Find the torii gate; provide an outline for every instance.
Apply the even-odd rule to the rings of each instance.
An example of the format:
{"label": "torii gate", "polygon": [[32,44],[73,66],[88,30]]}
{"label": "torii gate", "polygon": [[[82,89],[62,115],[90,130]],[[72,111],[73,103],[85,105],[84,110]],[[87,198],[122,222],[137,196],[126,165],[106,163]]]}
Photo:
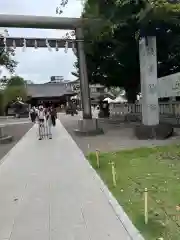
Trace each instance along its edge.
{"label": "torii gate", "polygon": [[[79,120],[78,128],[77,132],[84,133],[92,132],[97,133],[102,131],[98,128],[97,119],[92,119],[91,106],[90,94],[89,87],[89,83],[87,73],[86,60],[84,52],[83,34],[82,25],[85,23],[92,21],[92,20],[77,18],[69,18],[53,17],[41,16],[19,15],[10,15],[0,14],[0,27],[25,28],[48,29],[74,30],[75,30],[76,37],[75,41],[77,42],[77,53],[79,64],[80,77],[81,97],[83,112],[83,120]],[[33,47],[33,43],[36,40],[38,47],[47,47],[45,40],[47,39],[41,39],[31,38],[27,40],[26,45],[28,47]],[[70,47],[72,47],[72,40],[60,39],[62,40],[54,39],[50,39],[50,45],[55,46],[57,43],[59,48],[65,47],[65,42],[68,41],[70,42]],[[22,47],[23,42],[21,38],[11,38],[7,37],[6,42],[7,46],[11,46],[14,39],[17,47]],[[2,42],[1,41],[0,46],[4,46]]]}

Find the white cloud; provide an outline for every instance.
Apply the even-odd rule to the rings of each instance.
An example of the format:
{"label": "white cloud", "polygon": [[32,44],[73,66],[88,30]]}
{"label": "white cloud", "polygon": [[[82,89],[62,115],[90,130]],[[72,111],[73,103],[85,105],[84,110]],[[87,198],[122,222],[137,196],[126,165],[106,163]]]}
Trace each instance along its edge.
{"label": "white cloud", "polygon": [[[36,49],[29,48],[24,52],[22,52],[22,49],[17,49],[15,59],[19,62],[18,66],[16,70],[16,74],[20,75],[29,80],[40,83],[41,82],[45,82],[49,80],[50,76],[57,75],[64,76],[65,79],[74,79],[70,72],[73,71],[73,64],[76,59],[70,48],[67,54],[64,53],[64,49],[60,49],[59,52],[55,52],[55,50],[49,53],[48,49]],[[59,4],[61,0],[28,0],[24,1],[20,0],[1,0],[0,3],[1,14],[14,14],[33,15],[56,16],[56,8]],[[14,29],[10,28],[8,29],[10,36],[19,37],[38,37],[51,38],[55,37],[60,38],[65,35],[66,31],[54,30],[32,29]],[[65,8],[63,14],[58,17],[80,17],[82,9],[82,5],[80,0],[69,0],[69,2]],[[7,74],[7,71],[4,71],[2,75]]]}

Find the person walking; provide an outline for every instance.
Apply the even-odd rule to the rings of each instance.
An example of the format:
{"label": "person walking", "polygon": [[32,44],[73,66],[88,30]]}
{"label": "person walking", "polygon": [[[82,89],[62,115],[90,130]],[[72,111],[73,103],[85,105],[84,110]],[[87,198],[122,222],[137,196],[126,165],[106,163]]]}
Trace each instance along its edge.
{"label": "person walking", "polygon": [[52,139],[52,121],[51,112],[51,108],[48,108],[46,111],[46,127],[47,135],[49,139]]}
{"label": "person walking", "polygon": [[52,124],[55,128],[56,124],[57,114],[56,108],[52,107],[50,108],[50,112]]}
{"label": "person walking", "polygon": [[32,107],[30,110],[30,117],[32,122],[34,123],[36,119],[36,114],[35,107]]}
{"label": "person walking", "polygon": [[37,117],[39,124],[39,140],[43,140],[42,139],[45,134],[45,124],[44,126],[45,122],[45,118],[46,114],[45,116],[45,111],[43,107],[44,106],[39,106],[39,111],[38,109]]}

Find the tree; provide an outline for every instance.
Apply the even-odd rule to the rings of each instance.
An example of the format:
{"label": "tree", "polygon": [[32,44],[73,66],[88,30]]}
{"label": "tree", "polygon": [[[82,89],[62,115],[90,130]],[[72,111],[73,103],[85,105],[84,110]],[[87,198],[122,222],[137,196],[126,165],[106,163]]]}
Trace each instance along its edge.
{"label": "tree", "polygon": [[27,96],[26,88],[23,86],[7,86],[5,90],[4,91],[4,104],[6,105],[12,102],[17,100],[18,98],[22,98],[22,100],[26,100]]}
{"label": "tree", "polygon": [[5,107],[14,101],[15,101],[19,98],[22,98],[23,101],[26,101],[27,98],[26,83],[24,79],[18,76],[12,76],[11,78],[7,79],[6,85],[3,91],[3,103],[4,107]]}
{"label": "tree", "polygon": [[77,78],[77,81],[80,77],[79,72],[78,62],[77,60],[74,64],[74,68],[77,70],[74,72],[75,71],[71,72],[71,74]]}
{"label": "tree", "polygon": [[4,38],[7,34],[8,36],[8,31],[6,30],[4,30],[4,33],[0,33],[0,46],[4,46],[4,47],[0,47],[0,66],[3,66],[4,67],[12,73],[13,73],[17,65],[17,61],[16,61],[12,58],[15,56],[15,52],[13,48],[11,47],[5,47],[4,43]]}
{"label": "tree", "polygon": [[119,96],[124,94],[124,90],[118,87],[111,87],[110,86],[109,91],[115,98]]}
{"label": "tree", "polygon": [[12,76],[12,77],[8,79],[7,83],[7,87],[17,86],[21,86],[22,87],[23,86],[24,87],[26,83],[24,79],[22,77],[16,76]]}
{"label": "tree", "polygon": [[168,3],[164,0],[149,1],[151,7],[147,6],[147,1],[139,0],[139,2],[133,1],[114,1],[116,0],[101,1],[89,0],[85,3],[83,17],[94,18],[100,18],[104,20],[103,23],[95,26],[85,26],[84,32],[85,34],[85,50],[87,61],[88,76],[91,83],[99,83],[108,86],[118,86],[125,89],[128,100],[134,102],[138,93],[140,92],[140,80],[138,40],[141,35],[153,35],[157,36],[158,62],[158,77],[180,71],[180,34],[179,19],[180,7]]}
{"label": "tree", "polygon": [[3,96],[3,92],[4,91],[0,90],[0,115],[3,115],[4,110],[3,105],[3,99],[4,101]]}
{"label": "tree", "polygon": [[[1,67],[5,67],[6,69],[10,71],[10,73],[13,73],[17,65],[17,61],[16,61],[12,58],[15,54],[13,49],[11,48],[7,48],[7,51],[5,51],[5,48],[0,48],[0,65]],[[2,42],[2,39],[1,40]]]}
{"label": "tree", "polygon": [[[11,73],[13,73],[17,65],[17,60],[16,62],[13,58],[15,54],[15,52],[13,48],[9,47],[5,47],[4,45],[4,40],[3,38],[4,34],[0,34],[0,46],[4,46],[4,47],[0,47],[0,67],[5,67]],[[2,77],[0,80],[0,113],[1,115],[4,111],[4,108],[8,101],[8,100],[7,96],[10,95],[6,92],[7,90],[7,83],[8,79],[6,77]],[[7,34],[8,34],[7,30],[3,31]]]}
{"label": "tree", "polygon": [[0,78],[0,89],[4,88],[6,85],[8,80],[6,76],[2,76],[4,77]]}

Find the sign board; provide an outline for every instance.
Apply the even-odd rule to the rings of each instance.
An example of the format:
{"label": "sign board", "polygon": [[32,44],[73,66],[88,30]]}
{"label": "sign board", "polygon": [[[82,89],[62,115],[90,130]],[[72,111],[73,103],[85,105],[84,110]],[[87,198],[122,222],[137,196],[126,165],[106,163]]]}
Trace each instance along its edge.
{"label": "sign board", "polygon": [[175,74],[170,75],[160,78],[158,78],[158,94],[159,98],[174,97],[180,96],[180,72]]}
{"label": "sign board", "polygon": [[58,81],[56,82],[60,81],[63,81],[64,79],[64,77],[62,76],[51,76],[51,81]]}

